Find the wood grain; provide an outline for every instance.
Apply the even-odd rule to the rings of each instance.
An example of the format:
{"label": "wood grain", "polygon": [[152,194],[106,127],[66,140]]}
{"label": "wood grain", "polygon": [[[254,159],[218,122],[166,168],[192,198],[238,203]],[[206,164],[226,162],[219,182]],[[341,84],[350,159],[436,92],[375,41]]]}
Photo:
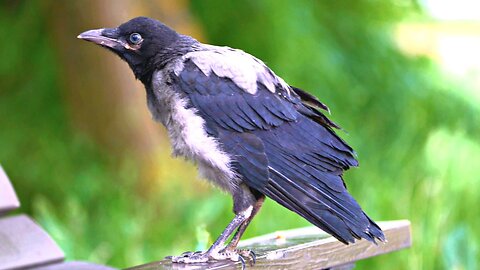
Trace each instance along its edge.
{"label": "wood grain", "polygon": [[[411,246],[411,235],[410,222],[407,220],[399,220],[395,221],[387,221],[378,223],[383,230],[388,241],[384,243],[373,244],[365,240],[357,241],[355,244],[345,245],[325,233],[316,227],[310,227],[277,232],[243,241],[240,243],[239,248],[246,248],[254,250],[257,255],[257,263],[252,267],[248,267],[248,269],[318,269],[335,268],[339,269],[343,266],[350,266],[355,262],[359,260],[391,252]],[[161,261],[130,268],[130,270],[156,270],[179,269],[235,269],[240,268],[240,263],[226,262],[219,262],[187,265],[181,264],[172,264],[170,260],[166,259]]]}

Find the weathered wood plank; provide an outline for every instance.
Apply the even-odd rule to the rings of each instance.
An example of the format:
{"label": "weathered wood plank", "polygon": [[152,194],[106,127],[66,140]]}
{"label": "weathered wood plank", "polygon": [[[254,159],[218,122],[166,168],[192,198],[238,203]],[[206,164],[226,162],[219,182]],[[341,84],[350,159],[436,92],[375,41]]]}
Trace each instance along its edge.
{"label": "weathered wood plank", "polygon": [[63,261],[64,255],[62,251],[44,230],[26,215],[16,215],[18,216],[4,217],[0,219],[0,269],[25,269],[30,267],[49,264]]}
{"label": "weathered wood plank", "polygon": [[[357,241],[355,244],[345,245],[325,233],[316,227],[310,227],[278,232],[246,240],[241,242],[239,247],[251,249],[255,251],[257,255],[257,262],[254,267],[249,267],[249,269],[319,269],[332,268],[351,264],[359,260],[374,256],[376,256],[411,246],[411,241],[410,222],[406,220],[379,222],[380,227],[384,230],[387,239],[387,243],[380,243],[376,245],[364,240]],[[179,269],[235,269],[239,267],[241,263],[221,262],[185,265],[179,264],[173,264],[167,259],[131,268],[129,270],[156,270]]]}
{"label": "weathered wood plank", "polygon": [[0,167],[0,216],[5,213],[9,211],[13,210],[19,207],[20,203],[12,186],[5,172],[1,166]]}

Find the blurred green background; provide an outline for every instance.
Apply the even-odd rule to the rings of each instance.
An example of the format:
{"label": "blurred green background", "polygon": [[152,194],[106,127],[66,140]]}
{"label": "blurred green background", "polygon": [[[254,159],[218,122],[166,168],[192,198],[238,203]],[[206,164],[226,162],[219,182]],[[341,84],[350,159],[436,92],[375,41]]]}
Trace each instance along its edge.
{"label": "blurred green background", "polygon": [[[333,119],[347,131],[340,133],[357,151],[361,166],[346,173],[345,177],[350,191],[374,220],[410,219],[412,223],[414,243],[411,249],[359,262],[356,269],[476,269],[479,265],[480,215],[480,181],[477,170],[480,163],[480,102],[479,79],[480,18],[470,17],[474,1],[461,1],[452,8],[436,5],[446,1],[297,1],[261,0],[233,1],[218,0],[198,1],[104,1],[2,0],[0,6],[0,162],[9,175],[22,203],[20,211],[30,214],[53,236],[71,260],[86,260],[118,267],[126,267],[161,259],[165,256],[207,247],[232,218],[230,198],[197,178],[194,165],[169,157],[170,150],[164,130],[152,121],[146,108],[144,91],[123,62],[104,50],[76,39],[77,34],[87,29],[115,26],[135,16],[146,15],[159,19],[183,33],[191,35],[204,42],[240,48],[260,58],[289,83],[312,92],[331,108]],[[309,225],[305,220],[268,200],[265,206],[248,229],[245,237]]]}

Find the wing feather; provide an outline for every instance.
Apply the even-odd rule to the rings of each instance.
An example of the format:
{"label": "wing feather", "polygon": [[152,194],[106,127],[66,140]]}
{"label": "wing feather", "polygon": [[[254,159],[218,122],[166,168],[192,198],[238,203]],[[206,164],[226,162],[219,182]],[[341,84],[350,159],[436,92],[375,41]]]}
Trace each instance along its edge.
{"label": "wing feather", "polygon": [[[342,178],[343,171],[358,164],[353,150],[348,144],[336,135],[332,128],[338,127],[316,108],[328,109],[325,105],[309,94],[297,88],[286,89],[282,79],[277,78],[267,81],[275,74],[269,70],[259,78],[256,85],[257,89],[242,89],[247,85],[254,85],[243,81],[239,84],[229,76],[240,73],[232,63],[224,73],[218,65],[209,70],[206,59],[202,58],[201,68],[187,58],[180,72],[171,74],[173,83],[178,86],[178,90],[191,104],[205,120],[210,135],[216,137],[224,151],[232,157],[232,165],[236,172],[249,187],[268,196],[287,208],[297,213],[309,221],[345,243],[354,242],[355,239],[364,238],[374,242],[375,238],[384,240],[383,234],[376,224],[367,217],[358,204],[348,192]],[[218,74],[227,74],[224,78]],[[204,72],[212,69],[215,72]],[[273,84],[275,91],[270,90]],[[225,60],[223,66],[229,63]]]}

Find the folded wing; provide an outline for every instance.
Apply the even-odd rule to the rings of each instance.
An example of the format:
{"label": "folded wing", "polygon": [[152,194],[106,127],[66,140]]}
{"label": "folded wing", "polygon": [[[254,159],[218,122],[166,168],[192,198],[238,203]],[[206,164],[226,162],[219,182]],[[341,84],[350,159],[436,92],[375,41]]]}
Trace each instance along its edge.
{"label": "folded wing", "polygon": [[[314,97],[297,88],[285,86],[279,78],[258,60],[252,59],[261,67],[255,67],[257,74],[263,67],[265,71],[255,83],[237,83],[234,77],[235,62],[231,64],[223,75],[218,71],[221,67],[215,66],[215,72],[206,72],[205,63],[196,63],[194,57],[190,58],[186,57],[183,68],[180,72],[171,74],[178,91],[187,98],[190,103],[205,120],[207,132],[221,143],[223,150],[233,158],[233,166],[248,186],[266,195],[287,208],[297,213],[315,225],[346,243],[362,238],[372,241],[376,239],[385,240],[382,231],[362,210],[358,204],[347,191],[342,178],[342,172],[358,164],[352,149],[331,129],[337,126],[318,110],[327,108]],[[255,89],[243,89],[247,85],[254,85]],[[225,50],[225,54],[235,52]]]}

